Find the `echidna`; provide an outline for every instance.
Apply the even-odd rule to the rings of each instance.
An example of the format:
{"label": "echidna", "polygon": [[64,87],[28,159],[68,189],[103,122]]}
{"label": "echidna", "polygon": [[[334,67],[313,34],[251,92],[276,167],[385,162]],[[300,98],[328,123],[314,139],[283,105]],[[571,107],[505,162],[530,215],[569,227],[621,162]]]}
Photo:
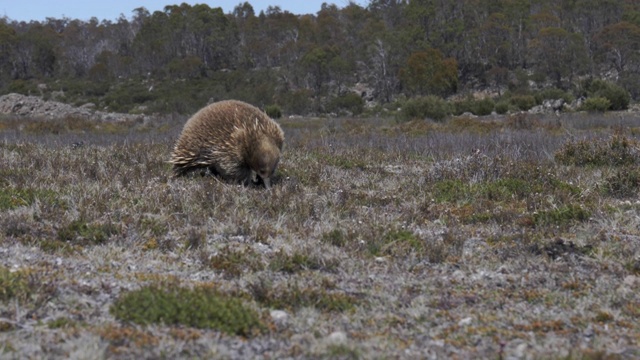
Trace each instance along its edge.
{"label": "echidna", "polygon": [[208,105],[200,110],[187,121],[171,155],[174,174],[180,176],[196,169],[209,168],[211,172],[229,181],[248,184],[261,178],[266,188],[270,188],[270,180],[278,164],[284,141],[284,133],[278,124],[257,108],[244,102],[233,100],[227,100]]}

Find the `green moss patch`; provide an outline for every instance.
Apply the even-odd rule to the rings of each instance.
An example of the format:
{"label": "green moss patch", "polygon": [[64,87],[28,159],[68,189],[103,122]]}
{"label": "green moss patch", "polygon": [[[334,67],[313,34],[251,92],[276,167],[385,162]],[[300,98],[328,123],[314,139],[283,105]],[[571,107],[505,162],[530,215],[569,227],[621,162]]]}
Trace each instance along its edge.
{"label": "green moss patch", "polygon": [[259,332],[263,329],[259,314],[244,304],[241,299],[222,294],[213,289],[205,287],[197,287],[192,289],[175,286],[163,287],[155,285],[150,285],[121,295],[110,308],[111,313],[119,320],[132,322],[145,325],[150,324],[181,325],[218,330],[230,334],[250,336]]}

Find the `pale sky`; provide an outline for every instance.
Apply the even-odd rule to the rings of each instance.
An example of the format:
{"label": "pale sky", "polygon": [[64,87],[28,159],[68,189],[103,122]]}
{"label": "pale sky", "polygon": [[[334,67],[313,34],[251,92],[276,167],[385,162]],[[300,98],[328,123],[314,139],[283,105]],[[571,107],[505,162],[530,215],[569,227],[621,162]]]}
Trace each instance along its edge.
{"label": "pale sky", "polygon": [[[31,20],[42,21],[49,17],[59,19],[65,17],[72,19],[89,20],[92,16],[100,19],[115,20],[123,13],[127,19],[132,17],[134,8],[144,7],[152,13],[158,10],[162,11],[166,5],[178,5],[184,2],[191,4],[204,3],[213,8],[221,7],[225,13],[231,12],[235,6],[246,1],[252,5],[257,15],[269,6],[278,6],[284,11],[288,11],[295,14],[315,14],[320,10],[322,3],[334,4],[341,8],[349,4],[349,0],[214,0],[208,1],[168,0],[29,0],[0,0],[0,18],[5,16],[12,20],[23,21],[27,22]],[[364,7],[368,6],[369,0],[355,0],[352,1]]]}

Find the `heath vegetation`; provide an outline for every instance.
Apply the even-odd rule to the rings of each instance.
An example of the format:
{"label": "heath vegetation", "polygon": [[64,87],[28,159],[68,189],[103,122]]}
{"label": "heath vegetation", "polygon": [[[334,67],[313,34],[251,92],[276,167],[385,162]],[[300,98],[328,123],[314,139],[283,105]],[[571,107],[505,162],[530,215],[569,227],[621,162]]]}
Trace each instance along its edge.
{"label": "heath vegetation", "polygon": [[[208,175],[173,178],[168,159],[186,118],[160,117],[146,125],[90,126],[78,120],[64,122],[51,134],[51,124],[37,119],[2,118],[0,138],[0,358],[104,357],[109,358],[425,358],[495,358],[518,357],[579,359],[640,356],[640,149],[640,117],[635,113],[584,113],[553,115],[517,114],[476,118],[467,116],[397,122],[397,118],[280,118],[287,141],[271,190],[228,184]],[[456,109],[490,106],[469,101]]]}

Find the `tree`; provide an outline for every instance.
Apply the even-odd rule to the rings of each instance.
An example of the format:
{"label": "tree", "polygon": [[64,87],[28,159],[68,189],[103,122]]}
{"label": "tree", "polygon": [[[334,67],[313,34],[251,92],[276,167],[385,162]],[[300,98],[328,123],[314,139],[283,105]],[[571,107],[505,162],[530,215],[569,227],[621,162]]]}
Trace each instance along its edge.
{"label": "tree", "polygon": [[597,33],[595,40],[599,47],[601,56],[610,62],[620,75],[625,72],[629,66],[633,66],[637,70],[640,65],[640,26],[625,21],[607,26]]}
{"label": "tree", "polygon": [[588,60],[583,38],[580,34],[570,33],[565,29],[554,27],[548,27],[540,30],[536,38],[532,40],[530,46],[532,53],[532,58],[535,62],[535,69],[542,74],[548,74],[555,83],[555,87],[563,88],[562,79],[566,77],[571,81],[574,75],[581,73],[586,69]]}
{"label": "tree", "polygon": [[451,58],[445,58],[439,50],[430,48],[426,50],[413,53],[408,59],[406,65],[401,71],[401,78],[405,86],[411,93],[419,95],[425,95],[429,94],[436,95],[445,96],[455,92],[458,84],[457,63],[455,59]]}
{"label": "tree", "polygon": [[14,29],[7,25],[4,19],[0,19],[0,84],[5,81],[8,81],[10,78],[9,74],[15,74],[14,66],[12,62],[17,41],[16,31]]}
{"label": "tree", "polygon": [[480,29],[480,36],[481,42],[480,51],[482,55],[483,62],[492,66],[507,67],[511,60],[511,28],[506,16],[502,13],[492,13],[487,19]]}

